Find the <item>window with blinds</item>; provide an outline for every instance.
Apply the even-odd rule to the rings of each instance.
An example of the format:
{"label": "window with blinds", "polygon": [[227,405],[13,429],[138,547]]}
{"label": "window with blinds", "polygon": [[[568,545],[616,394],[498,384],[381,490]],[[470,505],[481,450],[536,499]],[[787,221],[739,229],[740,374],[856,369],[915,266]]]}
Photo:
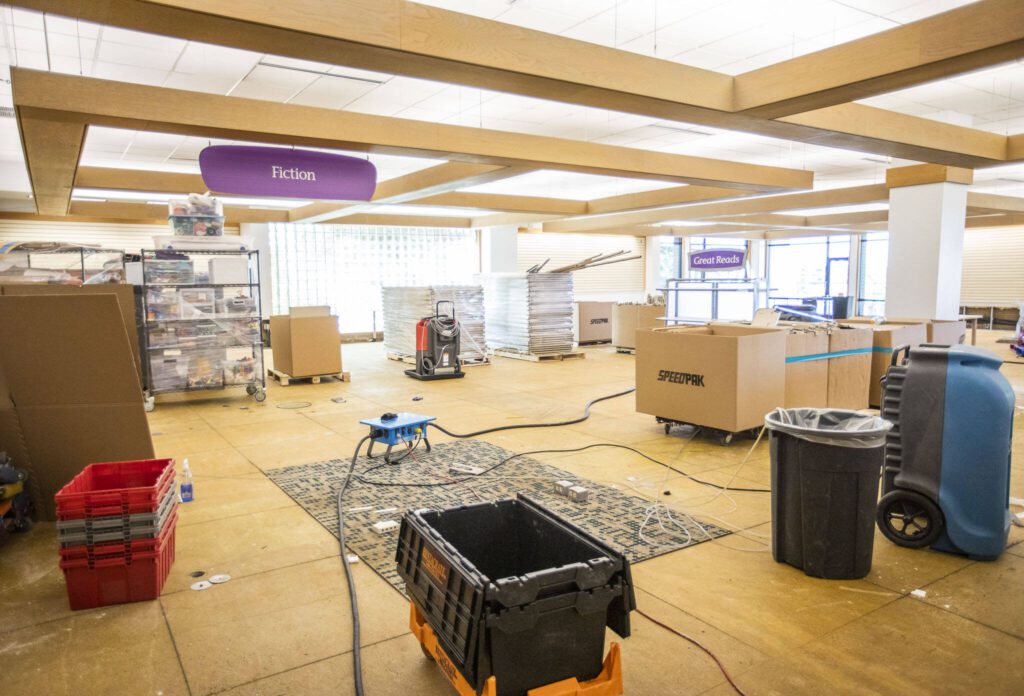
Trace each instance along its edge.
{"label": "window with blinds", "polygon": [[1024,299],[1024,228],[995,228],[991,229],[974,229],[965,231],[961,306],[993,306],[1017,307]]}
{"label": "window with blinds", "polygon": [[625,250],[628,255],[641,255],[639,259],[578,271],[573,273],[574,291],[578,299],[619,299],[631,295],[642,296],[645,290],[645,237],[619,235],[531,233],[519,233],[518,238],[518,270],[523,271],[550,258],[544,270],[567,265],[591,256]]}

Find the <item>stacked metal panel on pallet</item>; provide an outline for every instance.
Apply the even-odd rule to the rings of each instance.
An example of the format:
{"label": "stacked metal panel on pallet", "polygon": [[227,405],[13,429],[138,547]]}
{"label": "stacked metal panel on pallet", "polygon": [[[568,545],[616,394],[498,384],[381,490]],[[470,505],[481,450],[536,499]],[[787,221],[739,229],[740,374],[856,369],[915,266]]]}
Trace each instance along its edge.
{"label": "stacked metal panel on pallet", "polygon": [[563,353],[573,351],[573,286],[572,273],[513,273],[493,274],[488,279],[487,291],[488,295],[486,319],[488,349],[534,354]]}
{"label": "stacked metal panel on pallet", "polygon": [[[417,321],[434,314],[436,303],[440,301],[454,301],[456,317],[461,325],[461,357],[463,361],[479,361],[486,360],[484,295],[483,288],[479,285],[437,286],[382,287],[384,338],[385,348],[390,353],[402,356],[414,356],[416,351],[415,333]],[[441,305],[442,314],[450,310],[450,306]]]}

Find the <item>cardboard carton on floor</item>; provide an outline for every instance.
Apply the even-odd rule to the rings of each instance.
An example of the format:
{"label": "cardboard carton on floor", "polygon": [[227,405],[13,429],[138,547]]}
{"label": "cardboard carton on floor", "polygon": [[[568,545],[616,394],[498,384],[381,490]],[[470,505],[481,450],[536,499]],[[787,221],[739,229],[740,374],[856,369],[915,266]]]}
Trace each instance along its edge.
{"label": "cardboard carton on floor", "polygon": [[891,363],[892,350],[899,346],[908,345],[913,348],[928,341],[927,325],[912,320],[908,323],[889,321],[877,323],[867,318],[855,318],[844,322],[855,325],[869,325],[873,332],[873,348],[870,381],[869,404],[874,407],[879,407],[881,399],[881,381]]}
{"label": "cardboard carton on floor", "polygon": [[312,308],[290,308],[290,315],[275,315],[270,318],[270,330],[272,339],[274,368],[291,377],[303,377],[334,374],[342,372],[341,347],[337,316],[331,315],[328,307]]}
{"label": "cardboard carton on floor", "polygon": [[581,344],[611,341],[612,335],[612,310],[615,303],[609,302],[594,302],[584,301],[576,303],[578,308],[577,313],[578,328],[577,335],[577,342]]}
{"label": "cardboard carton on floor", "polygon": [[636,348],[636,331],[661,327],[665,324],[658,318],[665,316],[666,308],[662,305],[654,305],[623,303],[616,303],[612,309],[612,344],[617,348]]}
{"label": "cardboard carton on floor", "polygon": [[30,493],[40,519],[55,520],[54,494],[89,463],[153,458],[154,452],[127,333],[117,298],[111,293],[0,296],[0,373],[0,437],[17,465],[30,470]]}
{"label": "cardboard carton on floor", "polygon": [[766,413],[784,404],[785,395],[785,376],[786,334],[773,328],[758,328],[736,325],[716,325],[699,327],[669,327],[636,331],[636,399],[638,412],[732,432],[737,432],[761,426]]}
{"label": "cardboard carton on floor", "polygon": [[829,352],[829,336],[826,330],[812,326],[804,328],[789,328],[786,333],[785,393],[784,406],[788,408],[815,407],[826,407],[828,399],[828,360],[820,357]]}
{"label": "cardboard carton on floor", "polygon": [[957,345],[963,342],[966,336],[967,328],[966,321],[958,320],[924,319],[916,318],[887,318],[888,322],[908,324],[913,323],[921,323],[926,325],[927,331],[927,342],[942,345]]}
{"label": "cardboard carton on floor", "polygon": [[832,408],[856,410],[868,408],[872,374],[873,350],[873,330],[865,326],[841,326],[829,329],[829,344],[828,353],[833,354],[846,354],[828,359],[828,386],[827,407]]}

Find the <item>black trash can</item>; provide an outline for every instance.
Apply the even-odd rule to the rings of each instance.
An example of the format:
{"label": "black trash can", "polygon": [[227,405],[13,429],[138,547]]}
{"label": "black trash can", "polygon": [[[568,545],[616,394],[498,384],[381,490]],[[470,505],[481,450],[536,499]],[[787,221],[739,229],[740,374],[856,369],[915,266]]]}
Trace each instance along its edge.
{"label": "black trash can", "polygon": [[846,410],[801,408],[797,409],[779,409],[767,415],[765,420],[770,432],[773,558],[801,569],[809,576],[831,579],[852,579],[865,577],[870,570],[873,546],[875,514],[885,435],[892,425],[879,417]]}

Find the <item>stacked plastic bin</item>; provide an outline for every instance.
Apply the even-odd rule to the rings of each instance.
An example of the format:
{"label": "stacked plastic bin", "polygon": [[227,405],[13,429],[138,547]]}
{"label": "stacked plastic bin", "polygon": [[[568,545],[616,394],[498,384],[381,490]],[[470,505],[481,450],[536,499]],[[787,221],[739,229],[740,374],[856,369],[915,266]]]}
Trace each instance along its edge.
{"label": "stacked plastic bin", "polygon": [[[396,558],[398,570],[412,603],[416,625],[421,617],[435,636],[439,651],[428,652],[462,693],[480,693],[493,675],[498,696],[523,694],[573,678],[580,682],[595,680],[601,673],[606,626],[624,638],[630,635],[630,612],[636,607],[628,558],[521,493],[516,499],[482,503],[439,511],[427,509],[408,512],[402,519]],[[556,687],[550,693],[581,693]],[[422,625],[413,631],[422,636]],[[601,694],[621,693],[609,689]]]}
{"label": "stacked plastic bin", "polygon": [[223,235],[224,220],[223,207],[220,201],[212,196],[193,193],[186,199],[169,201],[169,212],[168,221],[174,235],[181,236],[197,236],[201,237],[214,236],[219,237]]}
{"label": "stacked plastic bin", "polygon": [[174,560],[177,507],[173,459],[147,460],[90,464],[56,494],[58,539],[60,543],[60,566],[65,575],[70,607],[75,610],[158,598]]}

